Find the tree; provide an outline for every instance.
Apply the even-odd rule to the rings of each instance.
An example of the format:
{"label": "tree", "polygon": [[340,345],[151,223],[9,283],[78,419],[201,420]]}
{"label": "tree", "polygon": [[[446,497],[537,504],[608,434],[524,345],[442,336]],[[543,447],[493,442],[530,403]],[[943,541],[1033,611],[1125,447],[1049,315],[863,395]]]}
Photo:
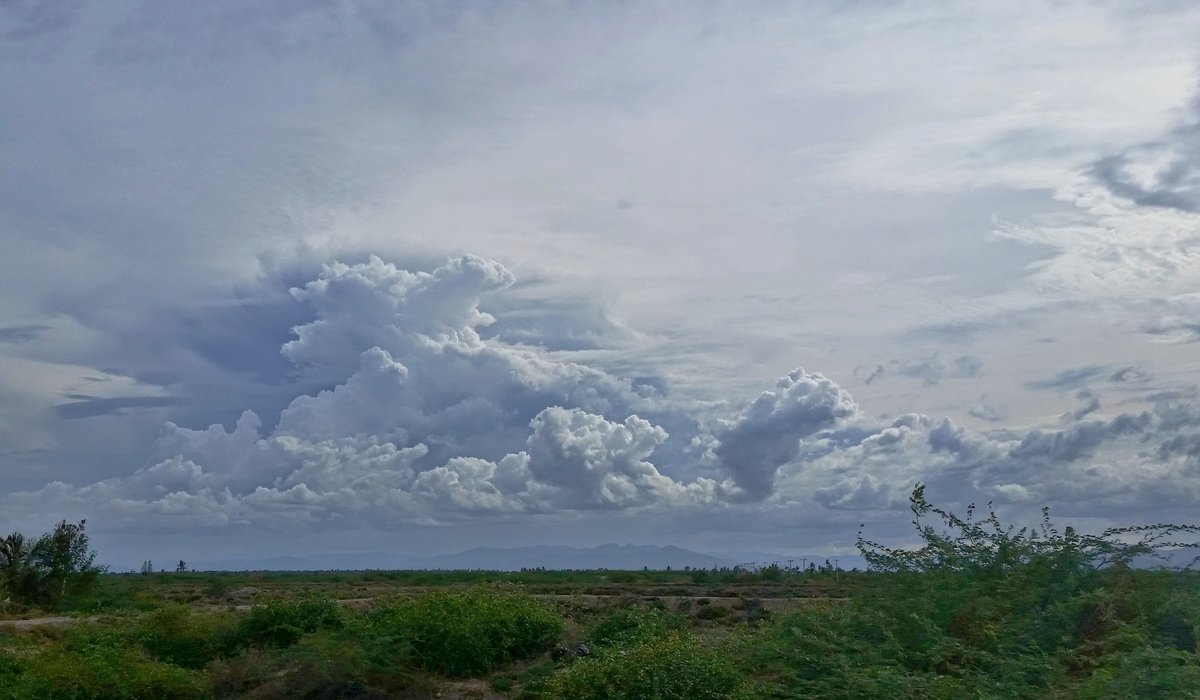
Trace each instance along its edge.
{"label": "tree", "polygon": [[102,568],[95,565],[96,552],[91,551],[85,529],[86,521],[72,523],[62,520],[48,533],[31,542],[23,534],[16,532],[0,540],[0,584],[6,591],[6,595],[21,604],[40,604],[54,607],[69,595],[85,592],[93,585]]}
{"label": "tree", "polygon": [[39,579],[36,557],[40,554],[37,550],[40,541],[29,541],[20,532],[15,532],[0,540],[0,586],[5,596],[20,601],[35,598]]}
{"label": "tree", "polygon": [[55,527],[53,531],[39,540],[35,557],[43,572],[42,596],[48,603],[56,604],[68,595],[85,591],[92,586],[102,569],[95,565],[96,552],[91,550],[85,530],[86,519],[76,524],[62,520]]}
{"label": "tree", "polygon": [[185,573],[188,571],[188,567],[185,561],[180,559],[175,570],[176,573]]}

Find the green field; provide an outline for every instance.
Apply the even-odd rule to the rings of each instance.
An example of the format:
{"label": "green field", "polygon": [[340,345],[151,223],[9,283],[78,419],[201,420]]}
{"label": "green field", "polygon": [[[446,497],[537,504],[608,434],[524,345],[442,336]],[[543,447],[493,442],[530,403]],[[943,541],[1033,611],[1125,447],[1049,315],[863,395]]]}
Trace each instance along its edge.
{"label": "green field", "polygon": [[1160,526],[1114,530],[1094,537],[1055,529],[1048,521],[1033,531],[1005,528],[994,518],[960,518],[927,505],[918,489],[912,500],[915,514],[941,523],[940,528],[918,523],[924,547],[896,550],[859,540],[873,571],[652,571],[151,573],[89,576],[85,587],[68,574],[59,582],[48,573],[52,604],[10,604],[0,627],[0,698],[577,698],[586,699],[824,698],[1200,698],[1200,575],[1186,570],[1156,570],[1130,564],[1196,528]]}

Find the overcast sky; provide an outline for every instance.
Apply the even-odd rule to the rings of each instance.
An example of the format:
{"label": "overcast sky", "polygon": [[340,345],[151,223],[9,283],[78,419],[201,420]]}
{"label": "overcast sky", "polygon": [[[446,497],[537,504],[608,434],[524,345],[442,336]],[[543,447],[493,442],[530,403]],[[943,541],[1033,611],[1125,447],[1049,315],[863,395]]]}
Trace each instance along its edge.
{"label": "overcast sky", "polygon": [[874,540],[906,542],[907,494],[919,480],[937,504],[987,503],[1018,522],[1048,504],[1062,521],[1093,529],[1139,522],[1194,521],[1200,486],[1200,12],[1192,2],[929,3],[925,2],[512,2],[0,0],[0,530],[47,528],[54,520],[85,518],[104,560],[119,563],[375,550],[427,554],[484,545],[668,543],[713,552],[850,553],[860,522]]}

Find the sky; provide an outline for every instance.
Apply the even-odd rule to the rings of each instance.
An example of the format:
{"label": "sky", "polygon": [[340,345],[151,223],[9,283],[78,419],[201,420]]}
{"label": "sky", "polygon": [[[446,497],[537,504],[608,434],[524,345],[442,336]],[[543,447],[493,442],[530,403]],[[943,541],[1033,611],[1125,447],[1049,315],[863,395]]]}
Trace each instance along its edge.
{"label": "sky", "polygon": [[362,551],[434,554],[478,546],[672,544],[707,552],[853,553],[856,534],[899,545],[913,542],[907,496],[918,482],[940,506],[992,505],[1008,522],[1031,522],[1048,505],[1057,521],[1095,532],[1114,525],[1195,521],[1200,485],[1200,14],[1193,2],[509,2],[0,0],[0,529],[37,531],[83,517],[102,559],[127,568],[145,559],[257,558]]}

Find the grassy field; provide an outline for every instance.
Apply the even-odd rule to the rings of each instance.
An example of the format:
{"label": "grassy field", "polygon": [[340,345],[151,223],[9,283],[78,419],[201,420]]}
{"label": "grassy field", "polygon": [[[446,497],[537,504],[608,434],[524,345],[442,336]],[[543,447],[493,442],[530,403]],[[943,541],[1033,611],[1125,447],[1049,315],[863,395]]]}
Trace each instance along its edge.
{"label": "grassy field", "polygon": [[20,607],[6,601],[0,628],[0,699],[415,698],[511,698],[527,700],[687,700],[772,698],[1053,699],[1200,698],[1200,573],[1145,567],[1160,552],[1196,551],[1200,526],[1163,524],[1110,529],[1096,536],[1054,527],[1046,510],[1040,527],[1016,529],[970,507],[963,518],[928,503],[919,484],[909,499],[923,547],[891,548],[859,537],[858,546],[872,571],[635,571],[204,573],[103,574],[94,567],[83,524],[60,523],[54,533],[30,542],[16,535],[0,541],[5,564],[0,581],[24,601]]}
{"label": "grassy field", "polygon": [[1200,629],[1200,579],[1191,573],[1121,570],[1094,572],[1055,592],[1017,571],[995,578],[975,572],[856,572],[735,574],[728,572],[345,572],[175,573],[103,575],[87,597],[65,600],[56,614],[72,623],[39,621],[44,611],[23,610],[21,624],[0,624],[0,698],[682,698],[1065,697],[1200,697],[1196,636]]}

